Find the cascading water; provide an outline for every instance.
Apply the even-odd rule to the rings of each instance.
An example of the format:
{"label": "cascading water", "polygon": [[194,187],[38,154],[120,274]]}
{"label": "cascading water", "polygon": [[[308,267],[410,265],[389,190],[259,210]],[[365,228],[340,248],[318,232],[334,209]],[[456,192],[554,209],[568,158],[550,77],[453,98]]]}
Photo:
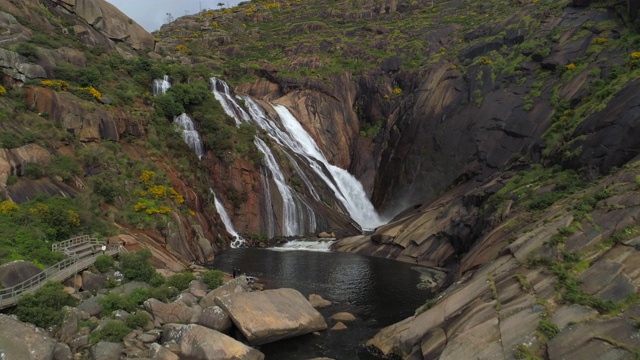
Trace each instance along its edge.
{"label": "cascading water", "polygon": [[224,207],[220,202],[217,197],[213,189],[210,189],[211,194],[214,196],[214,203],[222,221],[228,233],[232,235],[234,239],[231,243],[231,248],[238,248],[246,243],[245,239],[240,236],[235,230],[232,223],[230,218]]}
{"label": "cascading water", "polygon": [[[181,128],[183,138],[186,144],[195,152],[200,160],[204,154],[203,145],[199,134],[195,127],[192,119],[185,113],[183,113],[174,119],[174,123]],[[222,220],[228,233],[235,237],[231,244],[232,249],[240,247],[246,243],[245,239],[240,236],[235,230],[231,221],[224,207],[219,201],[213,189],[209,189],[214,197],[214,202],[216,209]],[[154,96],[161,94],[165,94],[171,86],[168,75],[164,75],[163,79],[154,79],[152,91]]]}
{"label": "cascading water", "polygon": [[201,159],[204,153],[202,142],[200,136],[198,132],[195,128],[194,124],[191,118],[185,113],[183,113],[177,117],[173,122],[182,128],[182,135],[184,140],[191,149],[195,152],[199,159]]}
{"label": "cascading water", "polygon": [[171,87],[171,85],[169,81],[169,77],[170,76],[166,75],[161,79],[154,79],[153,84],[152,90],[153,96],[155,96],[159,94],[166,94],[167,90]]}
{"label": "cascading water", "polygon": [[331,247],[335,240],[327,240],[315,239],[313,240],[297,240],[289,241],[282,245],[270,248],[268,250],[283,251],[292,251],[297,250],[310,251],[329,252],[331,251]]}
{"label": "cascading water", "polygon": [[[352,218],[364,229],[372,229],[383,223],[367,196],[361,183],[345,170],[330,164],[313,139],[289,111],[284,106],[278,105],[273,106],[279,117],[282,127],[277,124],[258,103],[248,96],[242,95],[237,96],[246,106],[248,113],[239,105],[236,99],[231,93],[227,84],[216,78],[211,78],[214,95],[221,103],[227,114],[235,118],[237,123],[241,121],[249,121],[255,124],[265,131],[281,146],[289,149],[306,160],[311,168],[333,192]],[[307,186],[314,199],[318,194],[313,194],[314,190],[313,186],[305,180],[306,176],[298,167],[296,170]]]}

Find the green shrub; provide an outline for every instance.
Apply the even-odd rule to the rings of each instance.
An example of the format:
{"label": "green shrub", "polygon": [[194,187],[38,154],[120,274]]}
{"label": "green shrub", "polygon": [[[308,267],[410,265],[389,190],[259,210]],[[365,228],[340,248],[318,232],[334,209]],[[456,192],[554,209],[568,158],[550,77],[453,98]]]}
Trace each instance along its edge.
{"label": "green shrub", "polygon": [[104,273],[106,272],[114,266],[114,261],[112,257],[110,255],[102,254],[97,257],[95,262],[94,264],[96,268],[100,273]]}
{"label": "green shrub", "polygon": [[224,274],[222,271],[218,270],[207,270],[203,272],[201,280],[207,285],[209,289],[214,289],[222,285],[223,283],[223,278]]}
{"label": "green shrub", "polygon": [[542,319],[538,325],[538,330],[542,332],[544,334],[550,339],[556,336],[559,332],[560,331],[557,325],[552,322],[551,320],[547,319]]}
{"label": "green shrub", "polygon": [[144,312],[137,312],[130,314],[130,315],[125,321],[126,325],[130,328],[134,329],[139,328],[144,328],[148,322],[149,322],[150,318],[148,314]]}
{"label": "green shrub", "polygon": [[180,293],[175,287],[170,287],[165,284],[158,287],[148,289],[148,297],[157,299],[163,301],[169,301]]}
{"label": "green shrub", "polygon": [[134,281],[140,281],[149,282],[155,273],[155,269],[150,265],[148,261],[151,257],[151,251],[147,249],[143,249],[133,253],[129,253],[121,254],[121,263],[120,265],[121,271],[126,279]]}
{"label": "green shrub", "polygon": [[37,62],[39,58],[39,51],[37,47],[32,44],[24,42],[20,42],[16,47],[15,51],[19,54],[25,57],[31,62]]}
{"label": "green shrub", "polygon": [[174,287],[181,291],[188,288],[190,281],[195,280],[195,276],[189,272],[182,273],[178,273],[168,277],[166,281],[166,285]]}
{"label": "green shrub", "polygon": [[[98,331],[98,340],[112,342],[121,342],[125,336],[131,332],[131,328],[128,327],[124,322],[117,320],[111,320],[106,323],[103,328]],[[92,340],[96,341],[96,332],[92,336]]]}
{"label": "green shrub", "polygon": [[37,164],[33,163],[26,163],[24,167],[24,173],[23,171],[24,176],[30,179],[35,180],[39,179],[45,176],[47,174],[46,173],[45,169],[41,166]]}
{"label": "green shrub", "polygon": [[138,303],[134,302],[132,298],[128,296],[122,296],[113,293],[109,293],[97,299],[98,303],[102,305],[103,309],[102,314],[105,315],[110,315],[113,311],[120,310],[124,310],[130,312],[136,310],[138,307]]}
{"label": "green shrub", "polygon": [[64,181],[68,181],[72,180],[73,176],[81,175],[83,173],[82,170],[74,158],[66,156],[60,156],[53,158],[49,167],[49,174],[60,176]]}
{"label": "green shrub", "polygon": [[70,295],[65,292],[62,284],[58,282],[48,282],[32,294],[23,294],[18,301],[15,313],[23,322],[29,322],[43,328],[57,325],[61,323],[63,319],[63,314],[61,310],[65,306],[74,306],[76,302]]}
{"label": "green shrub", "polygon": [[165,284],[165,279],[163,275],[157,272],[153,274],[153,275],[149,281],[149,284],[153,287],[158,287],[164,284]]}

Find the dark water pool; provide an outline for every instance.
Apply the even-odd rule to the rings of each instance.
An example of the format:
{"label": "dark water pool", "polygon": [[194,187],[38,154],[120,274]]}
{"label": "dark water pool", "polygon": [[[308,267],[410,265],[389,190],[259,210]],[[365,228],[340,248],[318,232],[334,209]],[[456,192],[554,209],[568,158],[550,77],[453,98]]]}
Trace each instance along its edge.
{"label": "dark water pool", "polygon": [[306,297],[313,293],[333,302],[333,305],[319,310],[326,318],[329,329],[335,324],[330,315],[346,310],[356,316],[357,321],[346,324],[349,329],[340,331],[323,331],[320,336],[308,335],[261,346],[259,350],[265,353],[267,359],[288,360],[298,359],[303,360],[318,357],[329,357],[337,360],[376,359],[359,345],[374,335],[379,329],[399,321],[413,314],[416,308],[425,303],[430,296],[430,292],[417,287],[420,281],[420,272],[411,265],[395,261],[347,253],[300,251],[276,251],[265,249],[249,248],[245,249],[232,249],[220,254],[210,267],[231,273],[234,266],[243,272],[258,277],[266,288],[276,288],[289,287],[298,290]]}

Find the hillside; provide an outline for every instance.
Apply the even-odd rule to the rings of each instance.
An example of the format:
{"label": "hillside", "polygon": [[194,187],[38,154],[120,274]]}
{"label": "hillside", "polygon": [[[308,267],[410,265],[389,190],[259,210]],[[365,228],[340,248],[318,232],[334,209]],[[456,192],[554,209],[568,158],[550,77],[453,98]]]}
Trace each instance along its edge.
{"label": "hillside", "polygon": [[[466,358],[482,349],[479,356],[561,359],[578,352],[583,357],[637,358],[638,268],[638,93],[640,70],[640,43],[636,1],[428,1],[398,0],[329,2],[308,0],[286,2],[256,1],[176,19],[151,35],[103,1],[0,0],[0,66],[3,72],[0,102],[0,180],[4,202],[0,203],[0,262],[23,258],[46,264],[53,263],[48,244],[82,232],[133,240],[185,261],[208,261],[234,240],[222,224],[212,191],[220,198],[237,231],[255,245],[272,238],[334,231],[341,238],[339,249],[447,269],[441,296],[417,311],[416,315],[379,333],[370,343],[385,353],[413,359]],[[349,171],[362,183],[374,206],[390,223],[377,227],[371,235],[361,235],[353,214],[324,178],[332,164]],[[242,120],[242,115],[258,108],[269,122],[282,118],[282,104],[317,144],[327,163],[317,162],[291,151],[256,121]],[[202,160],[187,146],[172,122],[180,113],[188,113],[204,142]],[[153,82],[168,74],[172,87],[164,94],[152,95]],[[240,99],[227,92],[236,112],[231,115],[218,98],[225,90],[225,80]],[[289,214],[300,214],[292,228]],[[288,207],[286,191],[297,207]]]}

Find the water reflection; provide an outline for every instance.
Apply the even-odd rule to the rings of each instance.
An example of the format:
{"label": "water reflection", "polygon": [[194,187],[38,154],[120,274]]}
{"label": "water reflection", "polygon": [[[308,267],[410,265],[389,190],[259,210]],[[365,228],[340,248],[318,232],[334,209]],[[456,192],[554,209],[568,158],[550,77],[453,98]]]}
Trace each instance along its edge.
{"label": "water reflection", "polygon": [[357,345],[364,342],[382,328],[412,315],[415,309],[426,302],[430,295],[427,290],[417,289],[420,273],[413,269],[411,265],[385,259],[366,257],[354,254],[299,251],[280,252],[261,249],[229,249],[215,260],[211,267],[230,272],[235,267],[246,273],[260,278],[267,288],[277,288],[288,287],[296,289],[306,297],[313,292],[333,302],[332,306],[320,310],[331,328],[335,323],[329,318],[332,314],[342,311],[348,311],[356,316],[357,322],[347,323],[348,330],[336,332],[327,330],[318,335],[309,335],[262,346],[260,350],[264,352],[268,359],[306,359],[323,356],[341,360],[365,359],[362,354],[357,354]]}

